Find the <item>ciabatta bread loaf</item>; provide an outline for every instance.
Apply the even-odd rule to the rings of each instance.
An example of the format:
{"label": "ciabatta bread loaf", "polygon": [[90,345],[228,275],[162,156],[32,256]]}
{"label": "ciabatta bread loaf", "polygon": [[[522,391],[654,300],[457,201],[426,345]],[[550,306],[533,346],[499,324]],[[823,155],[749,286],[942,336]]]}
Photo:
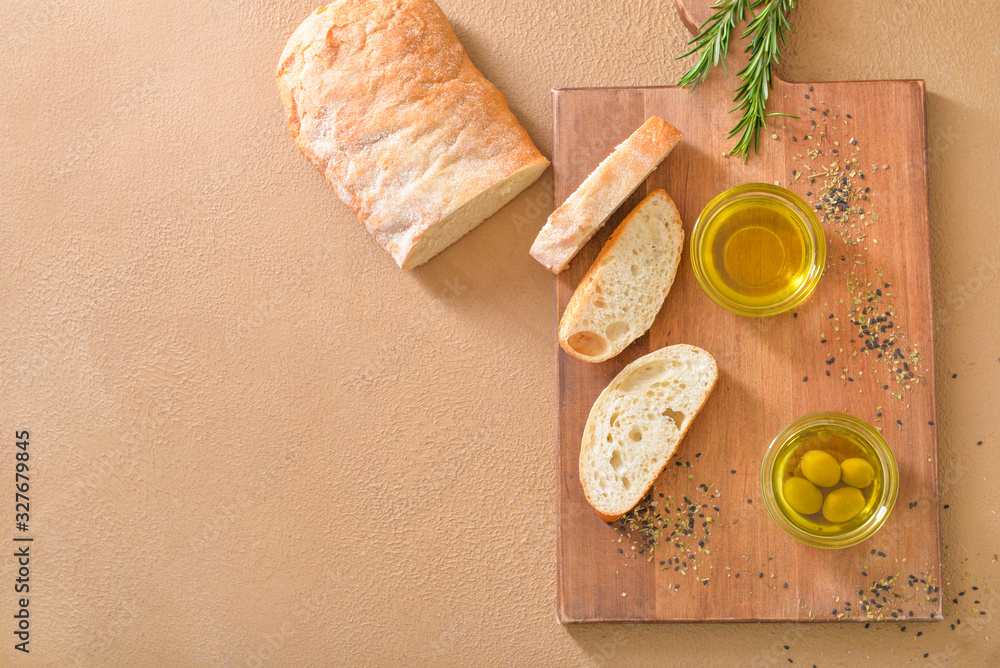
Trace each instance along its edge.
{"label": "ciabatta bread loaf", "polygon": [[486,219],[538,178],[549,164],[510,111],[504,97],[472,64],[438,6],[431,0],[341,0],[315,10],[291,36],[278,64],[277,80],[291,131],[300,150],[325,176],[340,197],[404,270],[425,262]]}
{"label": "ciabatta bread loaf", "polygon": [[551,271],[559,273],[633,191],[641,184],[681,139],[681,132],[656,116],[652,116],[606,158],[599,165],[567,200],[551,214],[531,247],[530,254]]}
{"label": "ciabatta bread loaf", "polygon": [[604,521],[613,521],[631,510],[641,501],[670,460],[688,429],[708,398],[718,379],[717,366],[712,356],[700,348],[683,344],[666,347],[644,356],[625,367],[599,396],[592,408],[585,427],[580,454],[580,479],[587,499]]}
{"label": "ciabatta bread loaf", "polygon": [[560,345],[568,353],[587,362],[601,362],[615,356],[649,329],[661,308],[674,280],[681,257],[684,234],[678,211],[672,199],[662,190],[654,190],[632,211],[613,233],[575,291],[561,319],[558,332]]}

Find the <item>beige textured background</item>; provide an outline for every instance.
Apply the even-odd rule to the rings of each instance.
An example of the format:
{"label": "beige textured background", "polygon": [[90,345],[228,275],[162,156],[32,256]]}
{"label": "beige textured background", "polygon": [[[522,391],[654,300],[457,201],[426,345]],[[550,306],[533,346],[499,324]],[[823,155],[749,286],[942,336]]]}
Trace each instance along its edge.
{"label": "beige textured background", "polygon": [[[315,6],[303,0],[11,2],[0,3],[0,248],[0,479],[12,484],[14,429],[31,430],[33,551],[31,661],[13,651],[13,558],[0,558],[0,665],[728,665],[899,664],[928,656],[930,665],[990,665],[1000,661],[997,492],[1000,316],[998,92],[1000,8],[996,2],[802,2],[781,73],[789,79],[925,78],[927,89],[942,475],[947,620],[923,625],[720,625],[559,627],[554,618],[554,281],[526,252],[551,207],[551,172],[498,215],[416,273],[402,273],[338,202],[333,191],[292,146],[273,81],[273,69],[287,35]],[[666,84],[676,80],[687,35],[669,0],[556,2],[440,0],[474,62],[499,86],[543,152],[551,152],[549,89],[560,86]],[[12,545],[13,489],[0,513],[1,545]]]}

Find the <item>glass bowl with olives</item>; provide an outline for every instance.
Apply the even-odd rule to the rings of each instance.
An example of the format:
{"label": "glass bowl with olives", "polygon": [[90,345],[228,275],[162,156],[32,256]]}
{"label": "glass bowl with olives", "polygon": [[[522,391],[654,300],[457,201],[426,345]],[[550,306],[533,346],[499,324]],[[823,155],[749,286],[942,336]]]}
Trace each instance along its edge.
{"label": "glass bowl with olives", "polygon": [[885,441],[875,428],[859,418],[844,413],[824,412],[803,416],[790,423],[775,437],[764,456],[761,474],[762,493],[769,514],[785,532],[803,543],[822,548],[842,548],[857,544],[872,536],[884,523],[896,502],[899,474],[895,458]]}

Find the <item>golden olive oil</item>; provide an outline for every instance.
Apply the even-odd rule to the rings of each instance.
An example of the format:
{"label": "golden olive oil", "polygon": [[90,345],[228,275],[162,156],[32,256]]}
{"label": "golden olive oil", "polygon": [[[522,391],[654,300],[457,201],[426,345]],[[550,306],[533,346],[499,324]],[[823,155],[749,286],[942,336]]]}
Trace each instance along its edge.
{"label": "golden olive oil", "polygon": [[782,303],[791,298],[809,278],[814,264],[815,251],[812,240],[799,217],[787,204],[767,195],[751,195],[733,199],[715,212],[705,231],[705,237],[699,249],[701,263],[708,279],[725,299],[753,309]]}
{"label": "golden olive oil", "polygon": [[[851,532],[867,522],[872,515],[880,509],[885,483],[883,469],[877,453],[871,445],[854,432],[831,425],[809,427],[794,435],[772,469],[772,481],[775,498],[783,514],[792,522],[808,532],[831,536]],[[814,450],[821,450],[829,454],[840,464],[847,460],[862,459],[870,465],[874,473],[871,484],[859,489],[865,501],[862,510],[845,522],[837,523],[829,521],[822,511],[804,515],[794,510],[784,496],[784,483],[793,476],[804,477],[802,469],[803,455]],[[825,500],[834,491],[850,486],[841,478],[835,485],[819,488]]]}

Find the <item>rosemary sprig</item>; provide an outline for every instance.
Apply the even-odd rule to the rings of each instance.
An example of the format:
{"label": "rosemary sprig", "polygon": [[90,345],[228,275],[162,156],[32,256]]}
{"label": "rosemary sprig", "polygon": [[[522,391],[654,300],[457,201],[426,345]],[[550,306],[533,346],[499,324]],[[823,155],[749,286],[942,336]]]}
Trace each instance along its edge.
{"label": "rosemary sprig", "polygon": [[750,54],[749,63],[738,73],[742,82],[737,89],[734,100],[738,104],[732,111],[742,110],[743,116],[729,134],[730,138],[740,133],[740,138],[730,152],[731,155],[741,155],[746,163],[751,144],[756,154],[759,149],[759,136],[761,129],[766,128],[766,118],[773,116],[789,116],[788,114],[764,113],[772,80],[772,64],[780,61],[781,47],[785,41],[785,31],[789,28],[786,15],[794,6],[794,0],[757,0],[752,6],[764,5],[761,11],[750,20],[743,38],[750,36],[750,42],[745,50]]}
{"label": "rosemary sprig", "polygon": [[682,87],[690,85],[692,90],[706,77],[711,67],[721,63],[725,72],[725,64],[731,32],[734,27],[743,21],[753,0],[720,0],[711,7],[717,11],[701,25],[698,34],[687,44],[695,46],[677,59],[684,58],[695,53],[699,54],[698,60],[683,76],[677,84]]}
{"label": "rosemary sprig", "polygon": [[[738,74],[741,80],[734,99],[737,105],[732,111],[742,111],[742,117],[729,134],[730,139],[739,134],[739,139],[731,150],[729,155],[741,155],[746,163],[751,145],[756,153],[759,149],[759,136],[761,129],[766,128],[766,118],[773,116],[788,116],[787,114],[765,113],[766,104],[772,80],[771,71],[772,64],[778,62],[788,29],[787,14],[794,6],[794,0],[719,0],[713,7],[716,11],[700,28],[698,34],[688,43],[695,46],[682,57],[698,53],[698,60],[684,75],[677,84],[682,87],[691,86],[692,90],[706,77],[711,67],[721,63],[724,70],[729,40],[733,29],[750,13],[751,17],[742,38],[751,38],[746,50],[750,55],[749,62]],[[753,10],[762,5],[761,11],[753,16]]]}

